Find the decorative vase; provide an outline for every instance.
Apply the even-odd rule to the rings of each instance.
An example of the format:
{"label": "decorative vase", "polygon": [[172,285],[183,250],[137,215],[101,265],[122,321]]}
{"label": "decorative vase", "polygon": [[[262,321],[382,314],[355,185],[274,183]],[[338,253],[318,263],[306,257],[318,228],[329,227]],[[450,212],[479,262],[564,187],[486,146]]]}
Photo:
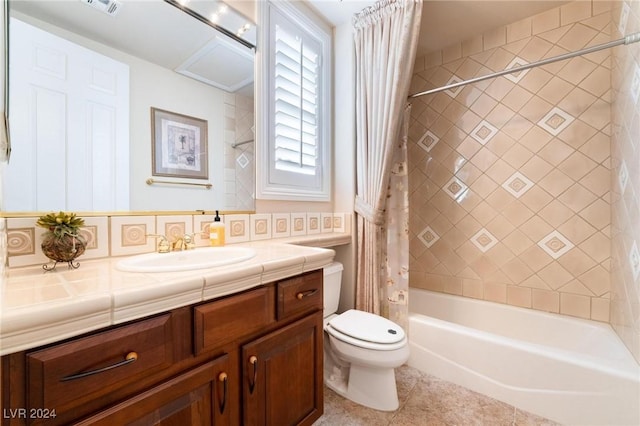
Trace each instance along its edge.
{"label": "decorative vase", "polygon": [[58,262],[67,262],[69,267],[74,269],[79,267],[79,263],[73,263],[73,260],[84,253],[86,248],[86,242],[79,234],[65,234],[61,236],[56,236],[52,231],[44,236],[41,246],[43,252],[47,257],[55,262],[54,267],[42,266],[46,270],[53,270]]}

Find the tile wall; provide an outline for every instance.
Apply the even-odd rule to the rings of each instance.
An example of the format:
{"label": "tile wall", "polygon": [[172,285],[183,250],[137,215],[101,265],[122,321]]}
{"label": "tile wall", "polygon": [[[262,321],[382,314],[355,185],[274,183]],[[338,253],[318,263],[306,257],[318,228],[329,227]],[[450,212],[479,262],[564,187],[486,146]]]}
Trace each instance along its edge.
{"label": "tile wall", "polygon": [[[196,233],[196,246],[203,247],[209,245],[209,226],[213,221],[214,215],[164,215],[162,216],[121,216],[85,217],[85,226],[80,230],[87,242],[87,249],[81,258],[86,260],[114,256],[131,255],[152,252],[156,250],[156,239],[148,234],[163,234],[172,242],[188,233]],[[221,216],[225,224],[226,243],[230,244],[277,238],[325,233],[351,233],[351,213],[278,213],[276,214],[234,214]],[[41,252],[40,245],[45,229],[35,226],[37,216],[36,217],[0,218],[0,252],[8,254],[8,267],[15,267],[44,264],[50,261]],[[6,251],[1,245],[6,241]],[[6,230],[2,227],[6,224]]]}
{"label": "tile wall", "polygon": [[[612,253],[611,324],[640,363],[640,165],[640,42],[626,46],[621,46],[613,49],[612,62],[612,168],[611,184],[612,192],[612,225],[611,229]],[[640,31],[640,0],[628,1],[616,2],[612,12],[613,27],[612,32],[616,38]]]}
{"label": "tile wall", "polygon": [[[410,215],[410,264],[411,286],[601,321],[610,321],[610,146],[611,50],[606,50],[412,100],[409,155]],[[488,32],[417,60],[411,87],[413,93],[532,62],[609,41],[611,25],[610,2],[578,1]]]}
{"label": "tile wall", "polygon": [[[253,99],[239,94],[225,94],[225,167],[224,171],[225,193],[225,205],[228,209],[241,210],[254,210],[255,165],[254,160],[254,106]],[[252,141],[232,148],[232,144],[246,141]]]}

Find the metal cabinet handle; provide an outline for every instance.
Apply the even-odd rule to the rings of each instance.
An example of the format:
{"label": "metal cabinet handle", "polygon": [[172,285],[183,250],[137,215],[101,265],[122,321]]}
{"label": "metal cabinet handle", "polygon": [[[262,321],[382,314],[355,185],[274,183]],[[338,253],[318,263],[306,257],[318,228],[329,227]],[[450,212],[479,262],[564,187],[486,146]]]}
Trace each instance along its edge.
{"label": "metal cabinet handle", "polygon": [[227,399],[228,385],[228,377],[226,373],[225,372],[221,372],[218,377],[218,381],[223,382],[223,393],[222,400],[220,403],[220,414],[223,414],[225,409]]}
{"label": "metal cabinet handle", "polygon": [[69,381],[82,378],[103,372],[126,365],[135,362],[138,358],[138,354],[132,351],[125,355],[125,359],[114,364],[101,368],[84,372],[79,373],[64,377],[59,381]]}
{"label": "metal cabinet handle", "polygon": [[315,294],[318,290],[317,288],[315,289],[309,290],[302,292],[297,293],[296,297],[297,297],[298,300],[302,300],[303,298],[311,296]]}
{"label": "metal cabinet handle", "polygon": [[253,377],[252,381],[249,382],[249,393],[252,394],[254,390],[256,384],[257,378],[258,360],[256,356],[251,356],[249,359],[249,363],[253,365]]}

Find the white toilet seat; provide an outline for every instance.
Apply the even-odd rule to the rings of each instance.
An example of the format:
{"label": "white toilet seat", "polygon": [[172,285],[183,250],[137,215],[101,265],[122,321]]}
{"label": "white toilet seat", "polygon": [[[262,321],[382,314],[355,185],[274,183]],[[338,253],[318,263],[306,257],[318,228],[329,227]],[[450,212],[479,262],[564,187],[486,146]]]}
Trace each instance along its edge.
{"label": "white toilet seat", "polygon": [[379,351],[390,351],[399,349],[407,345],[407,339],[403,329],[396,324],[389,320],[380,316],[366,312],[352,309],[342,314],[332,317],[325,326],[325,330],[332,336],[337,339],[344,342],[361,348]]}

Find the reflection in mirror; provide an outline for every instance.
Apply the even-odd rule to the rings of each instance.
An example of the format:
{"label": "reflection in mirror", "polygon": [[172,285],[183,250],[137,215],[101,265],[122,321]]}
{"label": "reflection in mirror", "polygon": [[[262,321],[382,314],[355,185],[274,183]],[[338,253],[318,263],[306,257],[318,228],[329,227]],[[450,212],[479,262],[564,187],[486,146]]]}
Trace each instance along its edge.
{"label": "reflection in mirror", "polygon": [[[254,102],[253,98],[254,58],[255,26],[222,2],[195,1],[187,5],[198,12],[185,13],[182,6],[172,1],[148,0],[53,1],[11,0],[10,8],[9,106],[13,154],[4,178],[4,210],[8,212],[38,212],[56,210],[87,212],[131,211],[254,210]],[[185,133],[198,133],[187,124],[167,122],[160,146],[171,175],[152,176],[152,108],[172,112],[174,117],[191,117],[205,123],[206,135],[185,139]],[[181,149],[207,156],[206,161],[177,162],[171,128],[180,125]],[[234,16],[233,24],[219,18],[218,25],[228,25],[226,34],[196,18],[221,13],[227,17]],[[208,170],[191,169],[202,164],[208,164]],[[241,43],[234,39],[236,35],[248,40]]]}

